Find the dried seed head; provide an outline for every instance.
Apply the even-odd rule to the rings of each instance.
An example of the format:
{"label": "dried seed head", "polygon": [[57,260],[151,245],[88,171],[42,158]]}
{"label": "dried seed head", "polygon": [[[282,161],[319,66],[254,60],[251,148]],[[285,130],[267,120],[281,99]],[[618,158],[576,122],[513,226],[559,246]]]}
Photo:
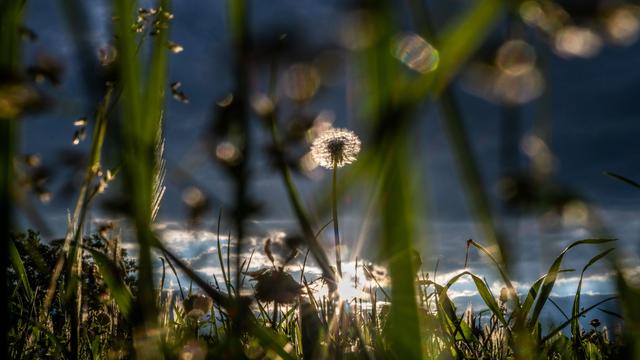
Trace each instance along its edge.
{"label": "dried seed head", "polygon": [[177,43],[172,41],[168,41],[167,43],[167,47],[171,52],[175,53],[179,53],[183,51],[184,50],[183,46]]}
{"label": "dried seed head", "polygon": [[187,316],[194,318],[199,318],[207,313],[210,309],[212,304],[212,299],[204,295],[196,294],[192,294],[185,299],[183,303],[184,309]]}
{"label": "dried seed head", "polygon": [[330,129],[320,134],[313,142],[311,149],[311,153],[314,160],[320,165],[326,168],[330,169],[334,166],[341,167],[355,161],[360,150],[361,144],[360,140],[352,131],[345,129],[336,129]]}
{"label": "dried seed head", "polygon": [[295,302],[302,292],[302,286],[299,284],[286,272],[278,270],[268,270],[260,273],[255,279],[257,282],[255,288],[255,298],[261,301],[274,301],[283,304],[289,304]]}

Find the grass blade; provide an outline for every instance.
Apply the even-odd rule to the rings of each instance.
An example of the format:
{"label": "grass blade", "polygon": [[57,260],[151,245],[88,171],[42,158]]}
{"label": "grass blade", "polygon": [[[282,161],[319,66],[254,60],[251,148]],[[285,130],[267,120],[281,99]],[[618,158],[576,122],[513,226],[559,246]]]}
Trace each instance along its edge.
{"label": "grass blade", "polygon": [[124,282],[119,269],[112,259],[100,251],[90,248],[85,248],[92,256],[97,266],[101,275],[105,282],[124,317],[127,319],[130,314],[133,301],[133,296],[130,289]]}
{"label": "grass blade", "polygon": [[640,189],[640,183],[639,183],[621,175],[615,173],[609,172],[605,172],[604,174],[609,176],[626,183],[636,188]]}
{"label": "grass blade", "polygon": [[584,274],[588,268],[607,255],[615,249],[611,248],[599,253],[595,256],[586,264],[582,270],[574,299],[572,310],[572,315],[571,330],[574,342],[578,347],[580,344],[580,327],[579,320],[580,304],[581,290],[583,279]]}
{"label": "grass blade", "polygon": [[413,228],[411,220],[414,215],[411,187],[406,138],[398,136],[395,141],[387,144],[385,152],[388,156],[383,175],[383,189],[393,189],[391,194],[385,193],[381,200],[383,223],[382,256],[388,260],[392,284],[391,293],[392,302],[388,328],[385,332],[385,336],[390,343],[394,353],[401,358],[414,359],[422,359],[422,353],[420,337],[420,328],[416,298],[415,276],[418,270],[413,261],[406,261],[412,256],[413,246]]}
{"label": "grass blade", "polygon": [[14,268],[25,290],[26,295],[28,300],[32,300],[34,295],[31,287],[29,281],[23,262],[17,249],[13,241],[8,241],[9,253],[9,257]]}
{"label": "grass blade", "polygon": [[[555,328],[546,335],[541,341],[541,343],[545,343],[556,334],[562,330],[562,329],[571,324],[571,322],[575,319],[576,315],[571,318]],[[606,302],[619,298],[617,296],[613,296],[602,300],[595,304],[585,309],[577,314],[577,317],[580,317],[587,313],[594,308],[595,308]]]}
{"label": "grass blade", "polygon": [[551,293],[560,270],[560,266],[565,254],[571,249],[576,246],[586,244],[601,244],[614,241],[616,239],[584,239],[572,243],[566,248],[562,252],[554,261],[545,276],[529,322],[529,331],[533,331],[535,328],[542,310]]}
{"label": "grass blade", "polygon": [[517,308],[520,308],[520,302],[515,288],[506,273],[506,272],[500,264],[492,255],[488,250],[476,242],[470,239],[467,243],[467,247],[468,246],[472,245],[477,248],[487,256],[494,264],[498,270],[500,274],[503,281],[509,290],[511,296]]}

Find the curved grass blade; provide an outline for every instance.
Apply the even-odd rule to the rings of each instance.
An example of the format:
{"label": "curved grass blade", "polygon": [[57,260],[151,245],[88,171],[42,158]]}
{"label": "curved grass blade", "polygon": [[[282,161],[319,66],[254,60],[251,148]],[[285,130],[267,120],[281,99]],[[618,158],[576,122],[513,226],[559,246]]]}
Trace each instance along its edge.
{"label": "curved grass blade", "polygon": [[252,334],[259,340],[262,345],[271,349],[284,359],[295,359],[286,349],[286,345],[269,330],[259,325],[253,316],[246,298],[237,299],[229,296],[215,289],[206,281],[197,274],[179,258],[163,246],[158,239],[153,238],[153,246],[160,250],[197,285],[217,304],[225,309],[229,315],[235,314],[235,320],[239,323],[234,326],[246,326],[245,330],[249,331]]}
{"label": "curved grass blade", "polygon": [[[530,288],[526,297],[520,308],[515,315],[516,321],[515,329],[521,328],[524,323],[529,312],[534,303],[534,301],[544,280],[547,275],[544,275],[534,282]],[[574,269],[561,269],[558,273],[570,272],[574,271]]]}
{"label": "curved grass blade", "polygon": [[[543,338],[542,337],[541,343],[545,343],[547,341],[564,328],[569,325],[570,325],[576,316],[572,316],[571,318],[555,328],[551,331]],[[613,296],[602,300],[595,304],[585,309],[577,314],[577,318],[582,316],[594,308],[595,308],[606,302],[613,300],[618,298],[618,296]]]}
{"label": "curved grass blade", "polygon": [[498,270],[503,281],[509,290],[511,296],[517,308],[520,308],[520,302],[515,288],[506,273],[506,272],[501,265],[495,258],[488,250],[478,243],[471,239],[467,241],[467,247],[472,245],[478,249],[486,255],[494,264]]}
{"label": "curved grass blade", "polygon": [[493,314],[505,327],[507,329],[509,328],[508,323],[504,316],[503,312],[501,311],[499,306],[491,292],[483,280],[479,277],[469,271],[465,271],[453,277],[447,284],[446,289],[448,289],[454,283],[464,275],[468,275],[472,278],[480,296],[485,304]]}
{"label": "curved grass blade", "polygon": [[432,76],[424,76],[407,88],[405,94],[411,102],[423,99],[426,94],[433,91],[438,94],[449,82],[459,69],[481,43],[484,38],[500,17],[503,12],[506,2],[499,0],[483,0],[476,3],[459,21],[457,25],[449,27],[438,39],[440,46],[441,60],[437,72]]}
{"label": "curved grass blade", "polygon": [[630,185],[639,189],[640,189],[640,183],[639,183],[621,175],[615,173],[609,172],[605,172],[604,174],[621,181],[626,183]]}
{"label": "curved grass blade", "polygon": [[577,316],[580,311],[580,304],[581,290],[583,279],[584,274],[588,268],[607,255],[615,249],[611,248],[599,253],[595,256],[586,264],[582,270],[574,299],[572,310],[571,332],[575,343],[578,347],[580,344],[580,330],[579,317]]}
{"label": "curved grass blade", "polygon": [[562,252],[555,260],[552,264],[544,278],[544,279],[528,325],[529,331],[531,331],[535,328],[542,310],[551,293],[556,281],[564,255],[571,249],[576,246],[584,244],[600,244],[615,241],[615,239],[585,239],[583,240],[579,240],[572,243],[566,248]]}
{"label": "curved grass blade", "polygon": [[608,310],[600,308],[598,308],[598,310],[606,314],[617,318],[623,320],[624,318],[621,314]]}
{"label": "curved grass blade", "polygon": [[[431,285],[435,288],[437,312],[437,317],[440,323],[443,333],[449,334],[451,338],[446,338],[444,339],[452,349],[458,350],[457,341],[462,341],[466,343],[472,343],[477,341],[475,336],[467,324],[457,317],[455,304],[450,299],[447,294],[448,287],[440,285],[430,280],[426,279],[421,281],[421,285]],[[462,274],[453,277],[457,279],[464,274]],[[452,284],[450,279],[450,284]]]}
{"label": "curved grass blade", "polygon": [[28,277],[25,269],[24,264],[16,247],[14,241],[8,241],[9,255],[12,264],[25,290],[25,292],[29,301],[33,300],[33,291],[30,285]]}

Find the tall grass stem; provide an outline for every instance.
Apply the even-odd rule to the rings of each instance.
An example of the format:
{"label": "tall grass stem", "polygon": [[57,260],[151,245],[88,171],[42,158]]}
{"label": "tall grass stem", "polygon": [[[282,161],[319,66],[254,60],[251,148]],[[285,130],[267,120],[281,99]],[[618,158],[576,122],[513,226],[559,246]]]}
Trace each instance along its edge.
{"label": "tall grass stem", "polygon": [[337,271],[339,276],[342,277],[341,262],[341,246],[339,232],[339,226],[337,210],[337,162],[334,161],[332,173],[332,212],[334,232],[336,262]]}

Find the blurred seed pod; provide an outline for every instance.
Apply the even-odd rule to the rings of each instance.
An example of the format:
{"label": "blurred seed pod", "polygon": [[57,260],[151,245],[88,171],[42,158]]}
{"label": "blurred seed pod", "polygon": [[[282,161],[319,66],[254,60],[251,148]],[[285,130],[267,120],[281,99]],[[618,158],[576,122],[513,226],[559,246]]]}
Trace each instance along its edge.
{"label": "blurred seed pod", "polygon": [[96,323],[103,327],[109,325],[111,321],[111,317],[106,313],[104,312],[100,312],[94,317],[96,322]]}
{"label": "blurred seed pod", "polygon": [[39,54],[36,58],[36,60],[34,64],[27,67],[27,74],[37,83],[42,83],[46,80],[53,85],[56,86],[61,83],[64,72],[64,67],[59,61],[48,55],[44,54]]}
{"label": "blurred seed pod", "polygon": [[185,50],[184,49],[181,45],[177,43],[172,41],[168,41],[167,44],[167,48],[173,53],[178,54],[176,53],[180,53]]}
{"label": "blurred seed pod", "polygon": [[207,296],[199,294],[191,294],[184,300],[183,305],[185,312],[186,316],[192,318],[199,318],[203,316],[208,313],[212,305],[212,300]]}
{"label": "blurred seed pod", "polygon": [[48,101],[41,92],[37,90],[34,86],[21,76],[11,73],[0,73],[0,118],[9,119],[13,119],[18,118],[25,114],[37,112],[45,109],[48,105]]}
{"label": "blurred seed pod", "polygon": [[280,270],[267,270],[258,275],[255,279],[257,282],[255,286],[255,296],[257,300],[262,301],[269,302],[273,301],[277,303],[288,304],[295,302],[302,293],[302,286],[295,281],[290,274]]}

